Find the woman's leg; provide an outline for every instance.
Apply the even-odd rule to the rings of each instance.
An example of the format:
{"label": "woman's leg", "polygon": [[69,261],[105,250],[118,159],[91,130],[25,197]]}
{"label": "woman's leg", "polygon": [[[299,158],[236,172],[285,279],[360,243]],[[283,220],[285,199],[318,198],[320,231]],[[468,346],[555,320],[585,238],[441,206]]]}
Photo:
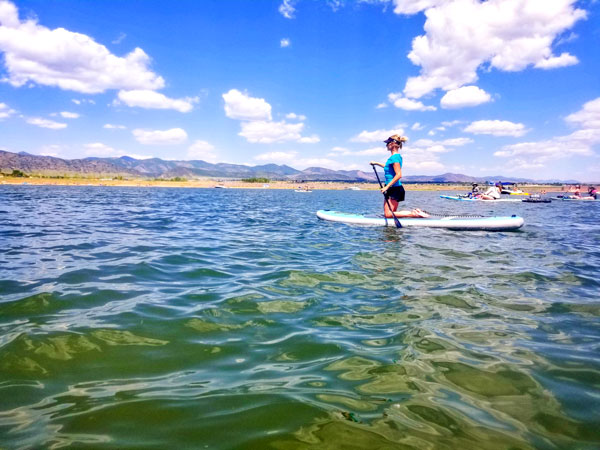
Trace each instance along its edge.
{"label": "woman's leg", "polygon": [[[395,212],[397,210],[399,202],[397,200],[390,198],[389,197],[387,202],[384,198],[384,216],[387,218],[391,218],[393,217],[392,212],[393,211]],[[391,211],[390,210],[388,206],[388,201],[393,210]]]}

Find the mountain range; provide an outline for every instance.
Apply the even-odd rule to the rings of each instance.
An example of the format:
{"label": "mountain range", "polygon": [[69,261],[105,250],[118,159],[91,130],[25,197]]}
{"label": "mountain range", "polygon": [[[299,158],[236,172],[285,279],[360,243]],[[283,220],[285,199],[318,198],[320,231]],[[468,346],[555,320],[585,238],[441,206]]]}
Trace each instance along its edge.
{"label": "mountain range", "polygon": [[[16,153],[0,150],[0,172],[7,174],[16,169],[31,175],[56,176],[122,177],[127,178],[156,178],[171,179],[176,177],[189,179],[200,178],[232,179],[251,178],[267,178],[271,180],[308,181],[363,182],[375,182],[376,178],[373,172],[357,170],[334,170],[317,167],[310,167],[301,171],[285,165],[270,164],[253,166],[223,163],[211,163],[200,160],[163,160],[158,158],[138,159],[126,156],[110,158],[90,157],[79,159],[63,159],[51,156],[34,155],[24,152]],[[475,177],[459,174],[447,173],[440,175],[416,175],[403,177],[403,182],[428,183],[467,183],[503,180],[521,183],[529,182],[548,183],[579,183],[575,180],[535,180],[520,178],[509,178],[497,175],[481,177]]]}

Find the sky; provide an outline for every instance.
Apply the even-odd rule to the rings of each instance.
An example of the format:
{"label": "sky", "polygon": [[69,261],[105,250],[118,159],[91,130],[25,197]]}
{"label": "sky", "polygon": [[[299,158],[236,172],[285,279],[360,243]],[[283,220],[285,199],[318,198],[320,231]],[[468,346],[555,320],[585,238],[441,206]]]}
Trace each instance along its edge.
{"label": "sky", "polygon": [[382,140],[395,133],[409,138],[402,151],[404,175],[435,175],[451,172],[474,176],[497,175],[538,179],[571,179],[600,182],[600,2],[593,0],[179,0],[175,2],[119,0],[0,0],[0,149],[71,159],[95,156],[199,160],[251,165],[284,164],[300,170],[314,166],[340,170],[370,170],[369,161],[384,162],[388,155]]}

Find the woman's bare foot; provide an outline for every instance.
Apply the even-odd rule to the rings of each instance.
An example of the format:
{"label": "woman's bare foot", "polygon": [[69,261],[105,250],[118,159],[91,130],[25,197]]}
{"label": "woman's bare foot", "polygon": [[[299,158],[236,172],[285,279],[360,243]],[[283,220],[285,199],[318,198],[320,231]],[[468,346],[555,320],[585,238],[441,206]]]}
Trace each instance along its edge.
{"label": "woman's bare foot", "polygon": [[428,213],[418,208],[416,208],[411,211],[413,217],[422,218],[426,218],[430,216]]}

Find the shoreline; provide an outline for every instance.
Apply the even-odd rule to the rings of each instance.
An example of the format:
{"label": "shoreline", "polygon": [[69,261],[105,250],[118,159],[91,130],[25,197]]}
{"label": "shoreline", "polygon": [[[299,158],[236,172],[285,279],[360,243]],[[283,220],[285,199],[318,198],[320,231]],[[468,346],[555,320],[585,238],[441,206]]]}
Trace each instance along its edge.
{"label": "shoreline", "polygon": [[[31,177],[27,178],[13,177],[1,177],[0,185],[24,185],[22,184],[41,186],[89,186],[122,187],[155,187],[178,188],[212,188],[219,187],[231,189],[286,189],[335,190],[360,190],[371,191],[380,189],[378,184],[365,182],[361,183],[329,182],[319,181],[302,183],[287,181],[271,181],[267,183],[253,183],[236,180],[229,180],[225,181],[208,179],[204,180],[173,181],[161,180],[115,180],[111,179],[49,178]],[[470,191],[470,183],[464,184],[457,183],[445,184],[409,183],[403,185],[407,191]],[[560,192],[563,188],[555,185],[531,185],[523,184],[518,186],[528,192],[538,192],[542,190]]]}

